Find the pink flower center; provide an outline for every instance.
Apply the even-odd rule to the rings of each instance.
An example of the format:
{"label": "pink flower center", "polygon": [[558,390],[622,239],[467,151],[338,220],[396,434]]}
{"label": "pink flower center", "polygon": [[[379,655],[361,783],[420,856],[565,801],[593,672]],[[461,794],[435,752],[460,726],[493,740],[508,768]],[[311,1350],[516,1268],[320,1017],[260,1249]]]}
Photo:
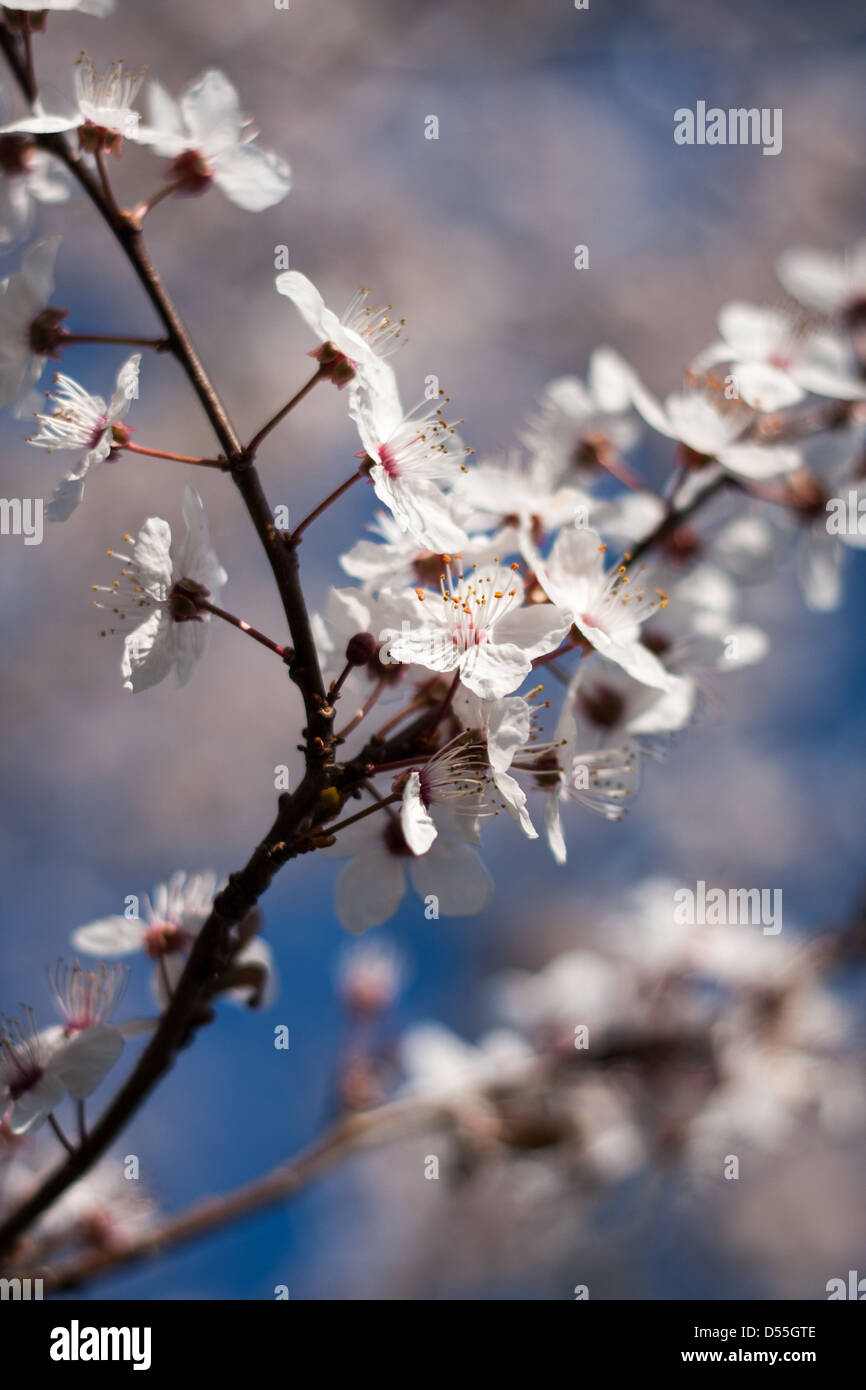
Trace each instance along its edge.
{"label": "pink flower center", "polygon": [[379,460],[387,476],[394,478],[398,478],[401,474],[395,457],[391,448],[388,444],[381,444],[378,449]]}
{"label": "pink flower center", "polygon": [[91,450],[96,448],[102,439],[107,425],[107,417],[103,415],[99,417],[97,422],[92,431],[87,443],[87,447]]}
{"label": "pink flower center", "polygon": [[143,946],[146,953],[151,959],[156,959],[161,956],[177,953],[181,953],[188,949],[192,941],[192,935],[173,923],[157,923],[152,925],[144,935],[143,940]]}
{"label": "pink flower center", "polygon": [[10,1098],[14,1101],[31,1089],[38,1083],[44,1074],[44,1069],[32,1059],[26,1063],[12,1053],[12,1060],[19,1074],[8,1082],[8,1090]]}
{"label": "pink flower center", "polygon": [[490,639],[487,628],[476,626],[473,618],[469,617],[466,624],[453,631],[452,636],[452,644],[464,651],[486,644]]}
{"label": "pink flower center", "polygon": [[196,196],[206,191],[213,181],[213,174],[205,158],[200,151],[192,149],[184,152],[175,159],[170,167],[166,176],[168,180],[177,185],[177,192]]}

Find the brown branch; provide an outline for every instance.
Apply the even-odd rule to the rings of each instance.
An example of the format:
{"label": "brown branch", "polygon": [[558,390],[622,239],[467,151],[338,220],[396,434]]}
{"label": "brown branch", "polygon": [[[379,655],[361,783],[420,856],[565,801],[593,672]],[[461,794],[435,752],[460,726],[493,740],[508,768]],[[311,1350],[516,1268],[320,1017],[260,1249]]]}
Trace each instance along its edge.
{"label": "brown branch", "polygon": [[642,540],[628,550],[623,557],[623,562],[632,565],[646,553],[668,538],[681,524],[698,510],[708,500],[719,493],[725,485],[736,483],[731,476],[722,472],[700,493],[693,498],[685,507],[677,508],[672,497],[665,515],[653,530]]}
{"label": "brown branch", "polygon": [[[199,1026],[211,1017],[209,1005],[238,945],[232,934],[269,885],[276,871],[296,852],[291,844],[301,822],[311,823],[328,775],[323,769],[332,755],[332,712],[328,704],[299,576],[297,555],[279,536],[255,469],[169,295],[154,268],[139,228],[104,192],[98,180],[62,135],[43,135],[36,142],[66,165],[115,237],[165,329],[168,344],[198,398],[230,465],[233,477],[269,559],[287,617],[296,654],[290,673],[302,692],[308,723],[307,773],[294,795],[281,798],[277,819],[244,868],[231,876],[197,937],[178,985],[151,1039],[129,1077],[85,1140],[0,1227],[0,1251],[9,1249],[25,1229],[104,1153],[172,1064],[178,1051],[192,1040]],[[31,97],[26,70],[13,35],[0,26],[0,45],[25,96]]]}
{"label": "brown branch", "polygon": [[320,366],[311,378],[299,390],[257,433],[247,445],[246,452],[250,459],[254,457],[260,445],[271,432],[307,395],[313,388],[328,373],[328,368]]}
{"label": "brown branch", "polygon": [[[460,1126],[461,1097],[457,1089],[452,1096],[407,1095],[372,1109],[343,1116],[327,1133],[297,1155],[227,1195],[202,1199],[177,1216],[166,1218],[136,1240],[125,1245],[79,1252],[56,1264],[36,1264],[17,1276],[42,1279],[46,1292],[68,1290],[212,1234],[295,1195],[331,1171],[343,1160],[417,1135]],[[713,1068],[714,1056],[711,1041],[702,1031],[662,1031],[655,1033],[628,1032],[610,1038],[596,1053],[545,1051],[515,1061],[511,1070],[503,1067],[493,1084],[480,1090],[491,1104],[517,1086],[548,1096],[560,1080],[568,1083],[578,1069],[659,1064],[678,1060]]]}
{"label": "brown branch", "polygon": [[87,1281],[130,1266],[213,1233],[295,1195],[338,1165],[342,1160],[366,1149],[383,1146],[434,1129],[450,1127],[454,1122],[453,1111],[441,1104],[409,1098],[388,1103],[372,1111],[353,1114],[339,1121],[330,1131],[300,1154],[226,1196],[203,1199],[178,1216],[165,1219],[133,1243],[80,1253],[54,1266],[42,1266],[32,1274],[43,1279],[43,1288],[50,1292],[74,1288]]}

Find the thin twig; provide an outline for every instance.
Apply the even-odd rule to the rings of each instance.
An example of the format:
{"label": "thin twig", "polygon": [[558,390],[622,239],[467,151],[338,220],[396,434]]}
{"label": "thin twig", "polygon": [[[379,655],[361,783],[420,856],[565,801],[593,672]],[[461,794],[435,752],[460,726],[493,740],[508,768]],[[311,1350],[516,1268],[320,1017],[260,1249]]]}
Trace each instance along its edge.
{"label": "thin twig", "polygon": [[325,498],[312,512],[308,514],[293,532],[289,538],[289,542],[293,547],[297,545],[303,533],[318,517],[344,494],[362,475],[359,470],[353,474]]}
{"label": "thin twig", "polygon": [[53,1113],[48,1116],[49,1124],[61,1144],[68,1153],[71,1154],[75,1153],[74,1147],[65,1134],[62,1128]]}
{"label": "thin twig", "polygon": [[235,627],[269,650],[280,656],[281,660],[288,661],[293,658],[293,651],[278,644],[245,621],[201,597],[196,596],[193,600],[197,608],[201,608]]}
{"label": "thin twig", "polygon": [[230,468],[225,459],[212,459],[195,456],[189,456],[169,451],[155,449],[128,442],[120,446],[124,451],[170,461],[180,462],[185,464],[215,468],[226,471]]}
{"label": "thin twig", "polygon": [[152,348],[159,353],[169,351],[171,347],[170,339],[127,335],[63,332],[59,346],[64,348],[73,345],[85,345],[92,344],[107,345],[136,346]]}
{"label": "thin twig", "polygon": [[71,1288],[207,1236],[293,1196],[327,1174],[348,1157],[438,1129],[449,1128],[455,1123],[452,1110],[438,1102],[408,1098],[391,1102],[372,1111],[353,1114],[341,1119],[328,1133],[297,1156],[228,1195],[205,1199],[192,1205],[186,1212],[161,1222],[132,1243],[87,1251],[53,1267],[41,1267],[38,1272],[46,1291],[53,1292]]}
{"label": "thin twig", "polygon": [[320,367],[303,387],[263,426],[248,444],[245,451],[250,458],[254,457],[260,445],[271,432],[306,396],[323,377],[326,369]]}
{"label": "thin twig", "polygon": [[402,800],[401,795],[395,794],[385,798],[376,797],[376,804],[365,808],[361,811],[335,824],[326,824],[323,828],[328,835],[332,835],[386,807]]}

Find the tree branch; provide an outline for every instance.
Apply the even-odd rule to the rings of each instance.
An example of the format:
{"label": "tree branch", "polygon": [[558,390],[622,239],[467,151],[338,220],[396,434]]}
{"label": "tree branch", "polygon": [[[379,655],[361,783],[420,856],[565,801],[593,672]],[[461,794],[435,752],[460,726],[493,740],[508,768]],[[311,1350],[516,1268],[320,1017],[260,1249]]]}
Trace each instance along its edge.
{"label": "tree branch", "polygon": [[346,1158],[365,1149],[384,1146],[418,1134],[454,1124],[453,1109],[428,1101],[409,1098],[384,1105],[373,1111],[349,1115],[300,1154],[230,1194],[201,1200],[179,1215],[161,1222],[145,1235],[131,1244],[79,1254],[53,1267],[41,1267],[32,1274],[42,1279],[44,1289],[51,1292],[74,1288],[87,1281],[130,1266],[224,1228],[292,1196],[332,1170]]}

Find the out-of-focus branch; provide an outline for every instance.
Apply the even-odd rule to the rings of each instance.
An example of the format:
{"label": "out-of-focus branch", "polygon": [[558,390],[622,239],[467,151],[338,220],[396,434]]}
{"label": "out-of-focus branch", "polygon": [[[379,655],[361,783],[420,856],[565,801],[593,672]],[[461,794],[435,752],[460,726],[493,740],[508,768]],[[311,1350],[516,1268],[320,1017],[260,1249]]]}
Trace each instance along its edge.
{"label": "out-of-focus branch", "polygon": [[350,1158],[418,1135],[459,1128],[471,1115],[473,1095],[479,1096],[494,1114],[500,1101],[504,1103],[502,1141],[509,1145],[508,1099],[542,1097],[545,1102],[561,1082],[569,1082],[586,1069],[649,1065],[675,1062],[712,1064],[712,1047],[706,1036],[685,1031],[629,1033],[614,1037],[594,1052],[541,1052],[502,1063],[496,1078],[463,1093],[458,1084],[452,1093],[406,1095],[369,1110],[346,1114],[323,1136],[299,1154],[230,1194],[198,1201],[184,1212],[159,1222],[139,1238],[126,1244],[79,1252],[58,1263],[29,1267],[23,1277],[42,1278],[44,1289],[50,1292],[73,1289],[94,1279],[165,1253],[169,1250],[214,1233],[291,1198]]}
{"label": "out-of-focus branch", "polygon": [[139,1239],[128,1244],[80,1253],[57,1265],[41,1267],[32,1273],[43,1280],[43,1288],[50,1292],[78,1287],[93,1279],[143,1261],[224,1228],[297,1194],[347,1159],[367,1149],[380,1148],[418,1134],[449,1127],[455,1118],[453,1110],[439,1103],[411,1098],[393,1101],[370,1112],[354,1113],[339,1121],[326,1135],[295,1157],[226,1196],[203,1199],[178,1216],[160,1222]]}

